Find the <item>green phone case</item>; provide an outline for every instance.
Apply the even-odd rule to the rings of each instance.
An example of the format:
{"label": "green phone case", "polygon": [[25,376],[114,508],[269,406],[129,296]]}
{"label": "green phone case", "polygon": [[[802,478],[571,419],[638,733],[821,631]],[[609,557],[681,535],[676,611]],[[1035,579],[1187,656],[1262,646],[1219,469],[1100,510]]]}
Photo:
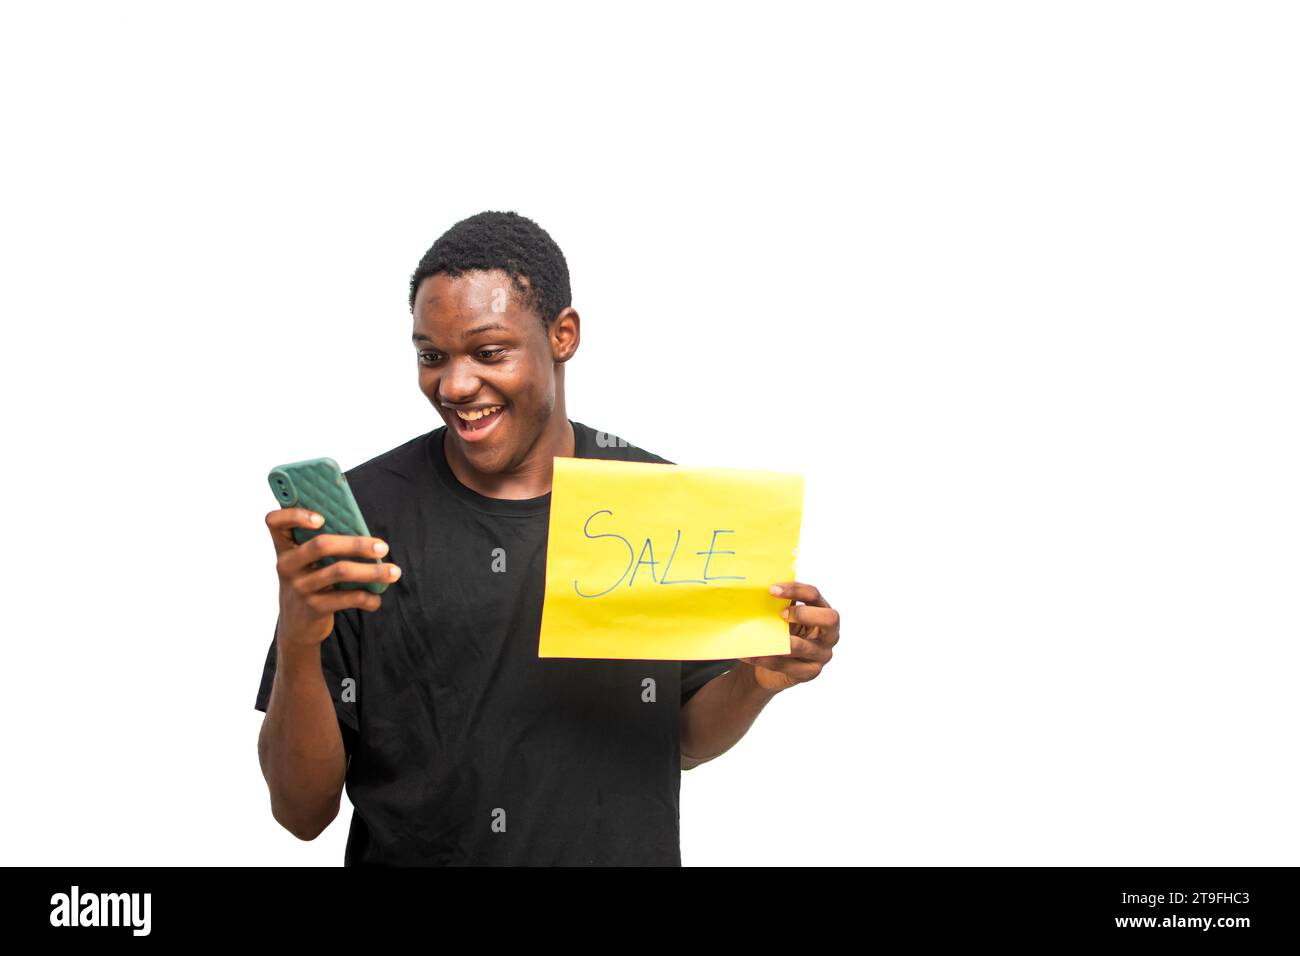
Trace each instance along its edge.
{"label": "green phone case", "polygon": [[[319,458],[276,466],[268,475],[268,482],[281,507],[303,507],[321,514],[325,520],[320,529],[297,527],[292,528],[293,538],[300,544],[321,533],[366,536],[370,533],[344,475],[336,462],[330,458]],[[364,588],[381,595],[389,585],[384,582],[363,583],[345,581],[334,584],[337,589]],[[324,567],[340,559],[331,556],[319,560],[313,567]],[[379,564],[383,559],[350,557],[345,560]]]}

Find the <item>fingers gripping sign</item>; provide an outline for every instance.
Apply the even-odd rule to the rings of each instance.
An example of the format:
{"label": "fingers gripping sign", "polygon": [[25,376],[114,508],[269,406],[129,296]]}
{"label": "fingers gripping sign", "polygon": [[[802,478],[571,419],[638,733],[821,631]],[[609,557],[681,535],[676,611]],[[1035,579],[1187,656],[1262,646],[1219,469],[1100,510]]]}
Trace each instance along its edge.
{"label": "fingers gripping sign", "polygon": [[799,582],[773,584],[770,590],[773,595],[790,598],[789,604],[779,612],[782,618],[789,622],[790,650],[788,654],[738,659],[752,668],[755,680],[762,687],[775,693],[815,679],[832,657],[832,650],[840,637],[840,616],[815,586]]}

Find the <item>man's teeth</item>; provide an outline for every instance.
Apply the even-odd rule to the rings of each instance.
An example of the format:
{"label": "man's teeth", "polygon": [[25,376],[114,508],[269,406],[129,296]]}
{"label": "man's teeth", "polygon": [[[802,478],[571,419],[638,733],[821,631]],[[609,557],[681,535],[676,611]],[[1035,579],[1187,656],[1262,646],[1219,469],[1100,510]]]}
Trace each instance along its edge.
{"label": "man's teeth", "polygon": [[501,409],[503,406],[493,406],[483,410],[467,412],[456,411],[456,413],[463,421],[476,421]]}

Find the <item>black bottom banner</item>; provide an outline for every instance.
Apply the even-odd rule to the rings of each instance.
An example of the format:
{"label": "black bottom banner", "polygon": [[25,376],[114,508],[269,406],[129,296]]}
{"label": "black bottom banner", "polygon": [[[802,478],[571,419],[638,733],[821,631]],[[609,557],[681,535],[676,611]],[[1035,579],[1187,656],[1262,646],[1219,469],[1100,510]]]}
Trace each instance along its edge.
{"label": "black bottom banner", "polygon": [[727,923],[744,937],[828,942],[827,929],[847,928],[864,941],[898,937],[917,942],[933,939],[977,942],[1170,941],[1179,946],[1196,939],[1234,948],[1254,942],[1284,943],[1298,934],[1295,868],[836,868],[809,870],[740,869],[596,874],[578,869],[549,871],[292,869],[194,868],[9,868],[5,924],[23,932],[144,940],[343,942],[440,929],[449,924],[508,936],[514,931],[546,935],[548,926],[572,931],[575,919],[625,925],[630,939],[646,939],[667,918],[675,931],[690,927],[697,917],[714,930]]}

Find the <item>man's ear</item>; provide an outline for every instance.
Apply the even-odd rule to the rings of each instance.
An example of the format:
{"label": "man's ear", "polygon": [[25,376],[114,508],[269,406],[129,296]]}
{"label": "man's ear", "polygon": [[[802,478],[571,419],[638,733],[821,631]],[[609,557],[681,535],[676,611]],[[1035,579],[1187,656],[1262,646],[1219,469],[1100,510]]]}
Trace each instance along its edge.
{"label": "man's ear", "polygon": [[560,312],[551,324],[549,331],[549,339],[551,344],[553,359],[557,364],[567,362],[576,352],[580,343],[580,317],[577,311],[570,306]]}

